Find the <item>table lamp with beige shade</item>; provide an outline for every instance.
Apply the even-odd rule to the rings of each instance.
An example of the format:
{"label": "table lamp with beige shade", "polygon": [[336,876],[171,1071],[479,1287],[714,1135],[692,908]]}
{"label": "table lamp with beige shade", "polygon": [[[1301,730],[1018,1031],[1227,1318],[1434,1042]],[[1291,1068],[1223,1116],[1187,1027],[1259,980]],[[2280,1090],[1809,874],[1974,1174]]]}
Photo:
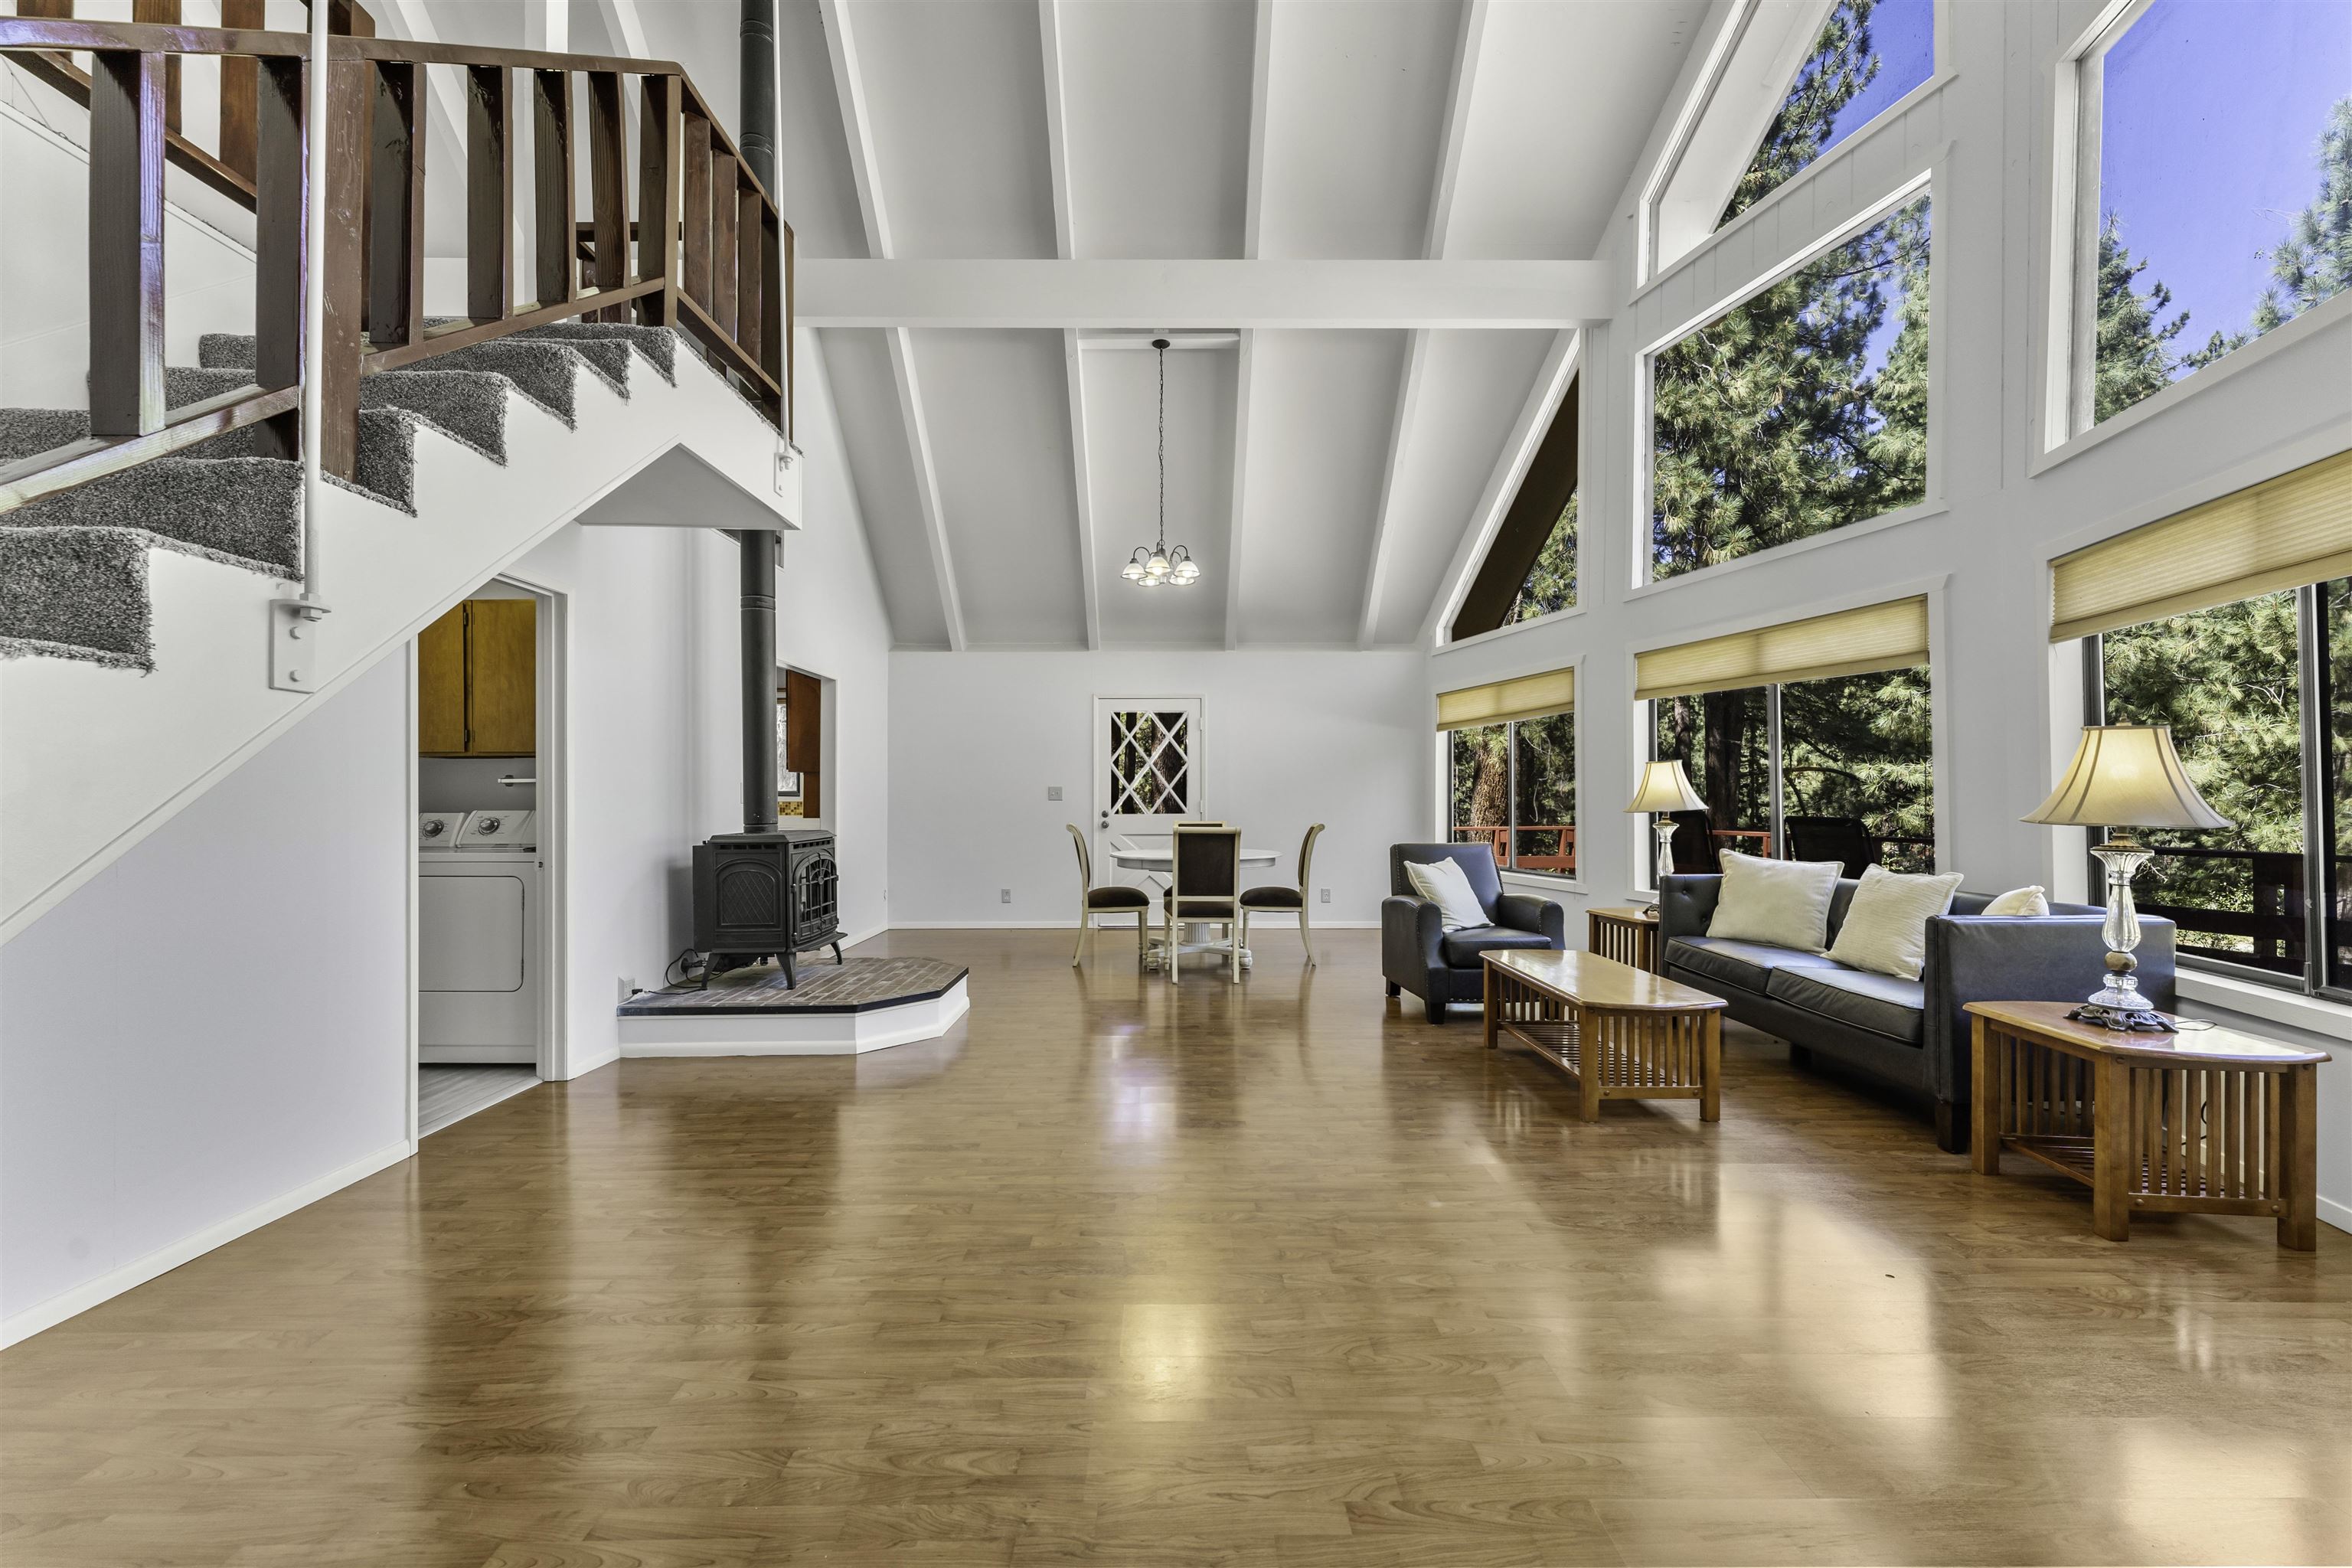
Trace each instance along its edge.
{"label": "table lamp with beige shade", "polygon": [[1660,883],[1672,869],[1671,842],[1677,826],[1668,814],[1678,811],[1705,809],[1706,804],[1695,791],[1680,761],[1664,760],[1644,763],[1633,797],[1625,810],[1629,814],[1650,814],[1654,816],[1656,878]]}
{"label": "table lamp with beige shade", "polygon": [[2113,831],[2105,841],[2091,847],[2106,869],[2106,910],[2103,933],[2107,948],[2108,983],[2088,999],[2088,1007],[2117,1013],[2146,1013],[2152,1009],[2137,984],[2134,952],[2141,934],[2130,885],[2137,869],[2156,852],[2130,837],[2134,828],[2215,829],[2234,826],[2203,801],[2178,757],[2168,726],[2086,726],[2070,767],[2048,799],[2023,821],[2045,825],[2105,827]]}

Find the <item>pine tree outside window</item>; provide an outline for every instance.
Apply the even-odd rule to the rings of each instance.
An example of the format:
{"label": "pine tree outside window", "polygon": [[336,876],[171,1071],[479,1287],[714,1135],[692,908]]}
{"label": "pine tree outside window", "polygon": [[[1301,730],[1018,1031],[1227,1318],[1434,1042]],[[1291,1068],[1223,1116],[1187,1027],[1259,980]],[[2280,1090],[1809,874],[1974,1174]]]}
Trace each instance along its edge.
{"label": "pine tree outside window", "polygon": [[1864,841],[1876,863],[1896,872],[1933,872],[1936,864],[1931,689],[1927,666],[1653,700],[1652,757],[1679,761],[1707,807],[1720,849],[1757,855],[1827,858],[1805,842],[1807,825],[1819,824],[1825,843]]}
{"label": "pine tree outside window", "polygon": [[1928,500],[1930,197],[1922,190],[1712,319],[1648,356],[1652,447],[1650,577],[1674,577],[1916,506]]}
{"label": "pine tree outside window", "polygon": [[2076,59],[2073,321],[2064,344],[2069,384],[2062,440],[2115,416],[2352,288],[2352,5],[2301,0],[2235,0],[2226,6],[2192,0],[2144,0],[2118,16]]}
{"label": "pine tree outside window", "polygon": [[1837,0],[1717,224],[1726,225],[1877,117],[1933,74],[1933,0]]}
{"label": "pine tree outside window", "polygon": [[1450,806],[1448,841],[1484,844],[1493,852],[1497,867],[1528,874],[1572,877],[1576,870],[1576,743],[1574,713],[1564,711],[1509,722],[1453,730],[1447,733]]}

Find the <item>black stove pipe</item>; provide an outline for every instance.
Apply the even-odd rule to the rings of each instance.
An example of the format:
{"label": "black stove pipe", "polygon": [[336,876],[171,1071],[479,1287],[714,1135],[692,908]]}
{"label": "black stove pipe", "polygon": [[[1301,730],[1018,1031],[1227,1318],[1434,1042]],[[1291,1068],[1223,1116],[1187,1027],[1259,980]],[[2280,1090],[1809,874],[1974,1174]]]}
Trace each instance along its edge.
{"label": "black stove pipe", "polygon": [[[772,833],[778,828],[777,685],[775,584],[778,561],[778,534],[764,528],[740,535],[744,816],[746,833]],[[764,187],[774,190],[775,41],[773,0],[740,0],[740,149],[745,164]]]}

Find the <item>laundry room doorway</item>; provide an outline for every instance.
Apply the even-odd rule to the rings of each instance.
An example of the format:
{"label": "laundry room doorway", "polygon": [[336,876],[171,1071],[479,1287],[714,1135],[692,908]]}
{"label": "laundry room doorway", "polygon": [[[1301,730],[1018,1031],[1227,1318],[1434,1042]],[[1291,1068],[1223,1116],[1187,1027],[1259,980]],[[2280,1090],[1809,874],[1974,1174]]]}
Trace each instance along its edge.
{"label": "laundry room doorway", "polygon": [[534,1087],[551,1074],[553,1046],[561,1037],[562,699],[562,596],[499,576],[485,583],[418,634],[413,647],[415,833],[415,837],[412,1135],[421,1139]]}

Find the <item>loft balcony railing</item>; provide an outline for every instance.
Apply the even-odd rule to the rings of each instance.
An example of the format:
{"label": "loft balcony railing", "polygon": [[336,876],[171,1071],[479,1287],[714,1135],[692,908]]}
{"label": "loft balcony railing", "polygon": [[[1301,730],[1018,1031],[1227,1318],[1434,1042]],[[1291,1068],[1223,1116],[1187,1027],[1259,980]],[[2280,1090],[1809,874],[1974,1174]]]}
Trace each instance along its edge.
{"label": "loft balcony railing", "polygon": [[[678,328],[745,391],[785,439],[791,439],[793,230],[677,62],[380,39],[351,0],[332,0],[326,104],[324,288],[318,452],[322,471],[348,479],[357,472],[360,378],[537,326],[576,317]],[[245,426],[261,426],[266,451],[299,457],[310,38],[299,33],[22,16],[0,19],[0,54],[89,108],[89,438],[0,468],[0,512]],[[256,379],[251,387],[167,412],[164,393],[163,179],[167,162],[254,211]],[[424,304],[427,70],[462,71],[466,109],[466,313],[428,325]],[[222,66],[217,151],[205,152],[178,124],[177,64],[186,57],[217,57]],[[531,123],[531,300],[515,304],[515,120]],[[636,213],[631,220],[628,97],[637,95]],[[584,122],[590,213],[579,217],[575,182]],[[260,0],[223,0],[226,19],[259,18]],[[177,14],[177,0],[139,0],[139,15]]]}

